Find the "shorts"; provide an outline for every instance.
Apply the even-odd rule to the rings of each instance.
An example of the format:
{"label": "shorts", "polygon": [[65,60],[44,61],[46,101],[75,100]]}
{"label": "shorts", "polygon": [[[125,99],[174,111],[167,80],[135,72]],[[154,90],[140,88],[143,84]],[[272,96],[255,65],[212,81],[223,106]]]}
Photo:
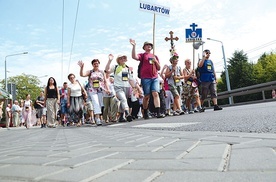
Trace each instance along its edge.
{"label": "shorts", "polygon": [[37,116],[36,114],[37,118],[41,118],[43,113],[43,108],[39,108],[38,110],[37,108]]}
{"label": "shorts", "polygon": [[217,94],[216,83],[214,82],[202,82],[201,85],[202,93],[202,97],[201,99],[203,100],[207,98],[208,92],[210,92],[211,99],[216,98],[217,98]]}
{"label": "shorts", "polygon": [[67,104],[68,103],[62,103],[60,108],[61,114],[67,114],[68,113]]}
{"label": "shorts", "polygon": [[144,95],[148,95],[152,93],[150,92],[158,92],[159,94],[160,88],[159,79],[157,78],[150,78],[152,79],[144,78],[146,79],[141,79],[141,84],[143,88]]}
{"label": "shorts", "polygon": [[179,96],[182,92],[182,86],[179,86],[169,85],[169,88],[173,96],[174,97]]}
{"label": "shorts", "polygon": [[183,86],[183,94],[182,94],[184,99],[195,98],[199,97],[199,94],[198,87],[192,87],[192,86],[185,83]]}

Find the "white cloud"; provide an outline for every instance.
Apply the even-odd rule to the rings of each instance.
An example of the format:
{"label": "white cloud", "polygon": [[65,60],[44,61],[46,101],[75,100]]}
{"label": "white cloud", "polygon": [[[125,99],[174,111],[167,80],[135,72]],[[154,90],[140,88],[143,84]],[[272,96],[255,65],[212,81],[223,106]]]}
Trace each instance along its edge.
{"label": "white cloud", "polygon": [[[61,17],[54,17],[49,14],[49,17],[39,17],[40,13],[35,13],[40,22],[32,22],[29,20],[17,22],[14,20],[19,17],[14,16],[13,22],[4,23],[0,17],[0,27],[2,35],[0,35],[0,56],[4,59],[6,55],[15,53],[29,51],[28,55],[13,57],[8,60],[8,70],[12,71],[7,75],[12,76],[22,72],[39,76],[44,75],[54,76],[60,85],[67,80],[67,73],[72,72],[78,76],[79,74],[78,60],[83,60],[85,63],[85,69],[91,69],[91,60],[97,58],[101,60],[100,68],[104,68],[109,53],[113,53],[115,57],[119,54],[127,54],[129,64],[135,68],[138,66],[138,62],[131,59],[131,46],[128,39],[131,38],[135,39],[137,44],[137,52],[142,52],[142,46],[145,41],[152,41],[153,14],[142,12],[138,10],[138,2],[126,1],[105,1],[101,2],[97,1],[81,1],[73,49],[70,62],[71,46],[76,4],[69,8],[75,11],[70,11],[71,15],[66,14],[65,19],[63,58],[63,67],[61,63]],[[276,13],[273,7],[276,7],[275,1],[263,0],[261,4],[258,0],[248,1],[228,0],[218,1],[212,0],[208,1],[204,0],[185,1],[181,0],[156,0],[151,2],[169,7],[171,11],[170,17],[160,16],[156,16],[155,48],[155,52],[158,56],[162,65],[169,63],[169,56],[170,42],[166,42],[164,38],[169,35],[169,31],[173,31],[175,36],[179,36],[179,41],[175,41],[176,49],[180,56],[180,60],[179,64],[183,67],[185,58],[193,59],[193,54],[192,43],[185,43],[185,30],[190,28],[190,24],[194,23],[198,24],[198,28],[202,28],[203,32],[204,48],[209,48],[212,52],[212,58],[215,64],[217,72],[223,70],[221,43],[205,40],[209,37],[223,42],[227,59],[230,58],[235,50],[248,50],[276,39],[275,34],[274,19]],[[249,54],[249,57],[257,55],[272,49],[276,45],[272,45]],[[0,62],[0,72],[4,73],[4,60]],[[195,54],[195,62],[201,53],[201,47]],[[54,22],[50,24],[44,24],[49,18]],[[34,11],[33,7],[29,6],[27,11]],[[51,8],[56,2],[50,2]],[[12,63],[15,59],[19,62],[16,64]],[[46,78],[41,78],[46,83]]]}

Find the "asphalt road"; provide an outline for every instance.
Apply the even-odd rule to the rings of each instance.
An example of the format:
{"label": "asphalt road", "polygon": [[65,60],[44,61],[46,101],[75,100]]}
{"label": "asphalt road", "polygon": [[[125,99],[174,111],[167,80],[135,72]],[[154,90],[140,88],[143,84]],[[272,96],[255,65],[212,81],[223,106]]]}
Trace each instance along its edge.
{"label": "asphalt road", "polygon": [[263,133],[276,133],[276,102],[265,102],[267,103],[262,103],[229,107],[225,107],[222,111],[214,111],[211,109],[206,110],[204,113],[198,113],[190,114],[179,116],[172,116],[161,119],[153,119],[145,120],[141,119],[128,123],[119,125],[116,127],[128,127],[145,128],[157,130],[165,130],[188,131],[209,131],[230,132]]}

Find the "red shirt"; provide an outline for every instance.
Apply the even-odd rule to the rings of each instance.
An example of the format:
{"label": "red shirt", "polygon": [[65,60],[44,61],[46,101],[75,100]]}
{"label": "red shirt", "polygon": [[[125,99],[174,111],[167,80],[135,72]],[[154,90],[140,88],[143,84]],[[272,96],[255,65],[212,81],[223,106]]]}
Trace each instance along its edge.
{"label": "red shirt", "polygon": [[148,78],[157,78],[158,76],[158,71],[155,64],[151,64],[151,58],[155,57],[157,62],[159,63],[159,61],[158,57],[153,55],[154,54],[148,53],[142,53],[138,54],[139,61],[143,61],[140,71],[141,71],[140,76],[141,74],[141,79]]}

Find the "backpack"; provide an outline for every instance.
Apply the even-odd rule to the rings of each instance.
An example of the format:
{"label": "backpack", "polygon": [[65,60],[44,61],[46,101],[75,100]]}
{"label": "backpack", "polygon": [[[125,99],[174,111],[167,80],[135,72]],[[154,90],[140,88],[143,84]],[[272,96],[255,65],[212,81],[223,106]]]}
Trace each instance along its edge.
{"label": "backpack", "polygon": [[35,100],[34,104],[34,108],[37,109],[38,109],[38,105]]}
{"label": "backpack", "polygon": [[[114,75],[115,75],[116,69],[118,66],[119,65],[115,65],[114,71]],[[128,72],[129,72],[129,68],[126,64],[126,68],[128,68]]]}
{"label": "backpack", "polygon": [[[34,105],[35,110],[36,109],[40,108],[36,101],[35,100],[33,107]],[[36,99],[39,100],[41,98],[39,97]]]}
{"label": "backpack", "polygon": [[141,69],[144,59],[144,52],[142,55],[142,59],[139,63],[137,73],[138,78],[141,78]]}

